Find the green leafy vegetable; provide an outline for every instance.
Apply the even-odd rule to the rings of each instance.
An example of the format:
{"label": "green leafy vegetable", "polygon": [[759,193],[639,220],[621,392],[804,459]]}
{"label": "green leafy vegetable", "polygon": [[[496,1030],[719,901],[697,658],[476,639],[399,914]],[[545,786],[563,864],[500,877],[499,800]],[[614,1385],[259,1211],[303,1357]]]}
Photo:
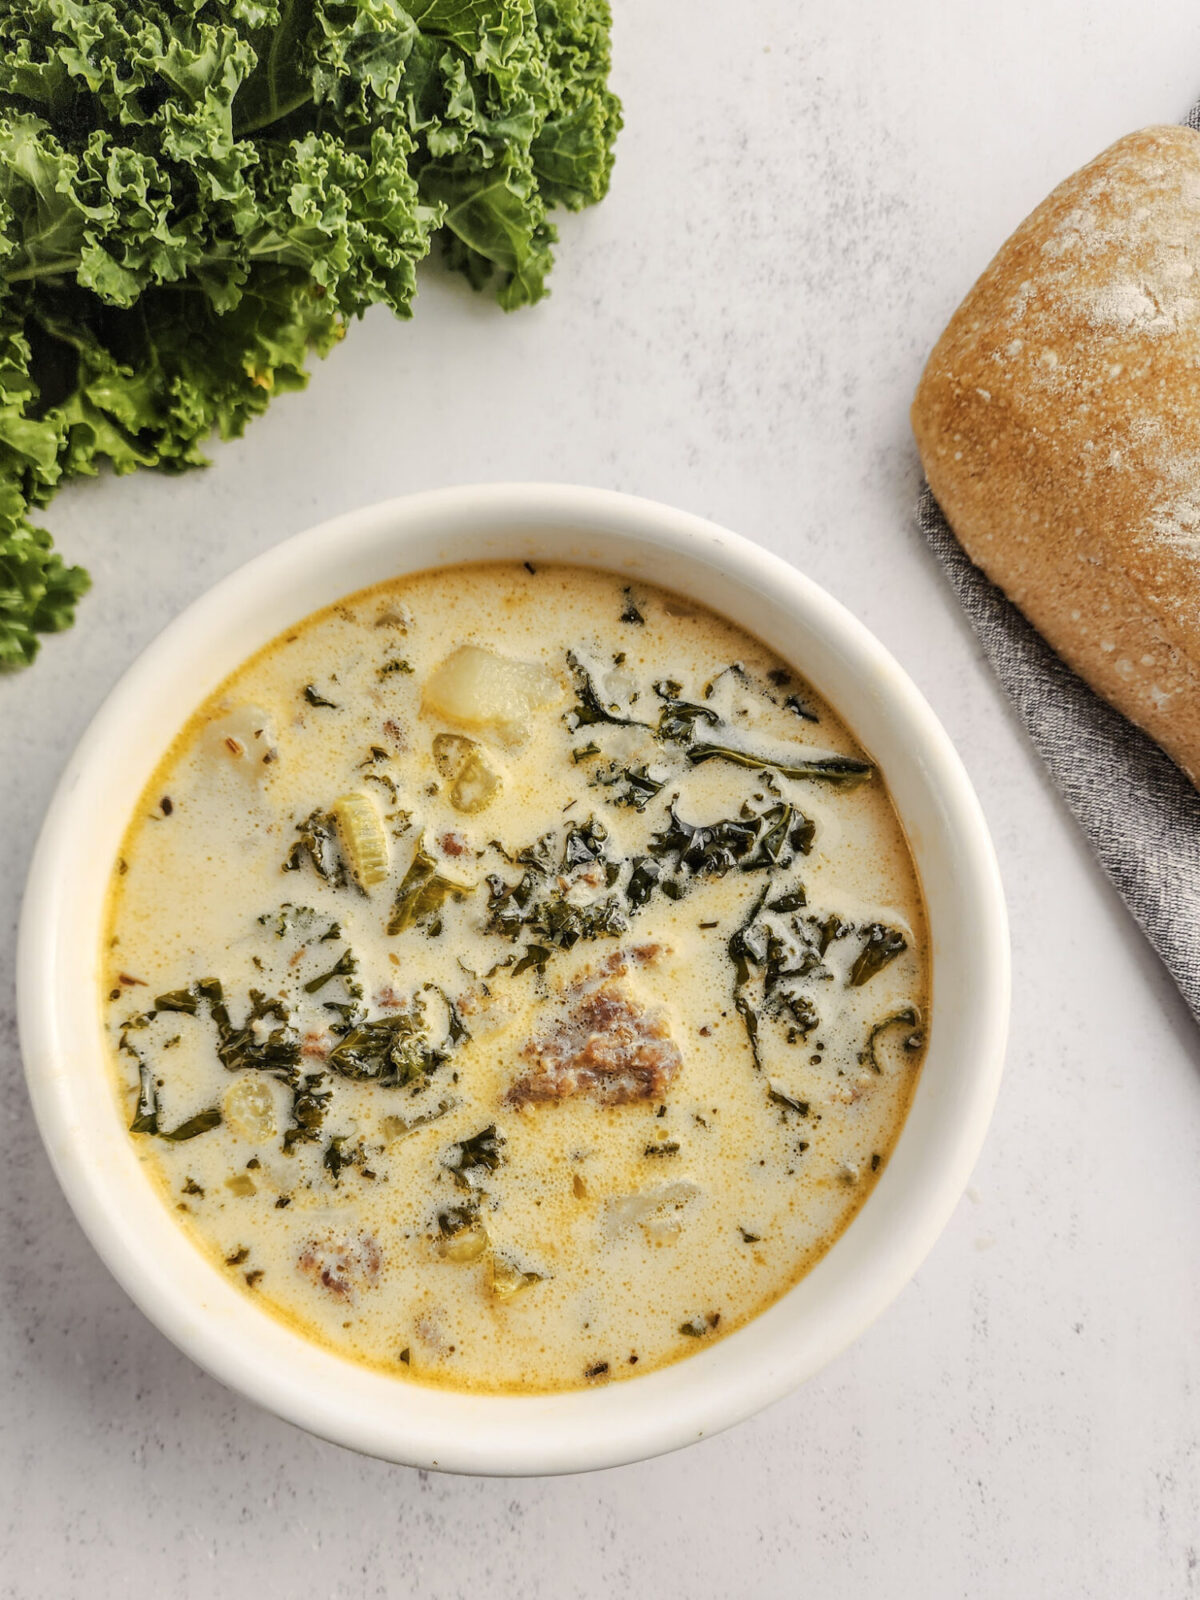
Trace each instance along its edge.
{"label": "green leafy vegetable", "polygon": [[603,824],[592,817],[585,823],[572,825],[567,831],[563,848],[561,866],[563,873],[570,873],[573,869],[604,859],[608,833]]}
{"label": "green leafy vegetable", "polygon": [[514,971],[520,972],[533,965],[543,970],[546,961],[539,954],[540,947],[551,946],[558,949],[571,949],[579,940],[618,935],[629,927],[618,896],[612,895],[590,904],[577,905],[568,900],[548,875],[528,866],[522,880],[511,886],[498,876],[489,877],[489,912],[488,931],[515,937],[524,932],[534,937]]}
{"label": "green leafy vegetable", "polygon": [[[836,976],[824,960],[831,945],[850,936],[856,929],[835,914],[819,917],[785,916],[805,904],[802,889],[768,899],[771,879],[728,944],[729,953],[734,969],[734,1003],[744,1022],[755,1065],[762,1066],[763,1022],[768,1019],[779,1025],[789,1046],[804,1042],[820,1027],[820,1016],[813,996]],[[780,1101],[773,1084],[770,1098]]]}
{"label": "green leafy vegetable", "polygon": [[767,940],[766,931],[755,924],[769,892],[769,886],[763,886],[743,921],[730,937],[727,948],[734,970],[734,1006],[742,1018],[756,1069],[761,1069],[762,1063],[759,1038],[759,1015],[746,992],[751,980],[753,969],[762,964],[766,957]]}
{"label": "green leafy vegetable", "polygon": [[655,859],[672,861],[676,870],[692,876],[721,875],[735,867],[743,871],[789,867],[797,854],[808,854],[815,835],[815,825],[795,807],[783,802],[758,813],[746,804],[739,815],[705,825],[691,824],[680,817],[673,804],[668,811],[668,827],[651,838],[648,848]]}
{"label": "green leafy vegetable", "polygon": [[406,1011],[359,1022],[345,1033],[325,1060],[329,1070],[350,1081],[372,1081],[386,1087],[423,1084],[433,1072],[447,1060],[457,1039],[452,1036],[454,1013],[446,1044],[437,1047],[431,1043],[425,1023],[424,1008],[417,996]]}
{"label": "green leafy vegetable", "polygon": [[444,992],[432,985],[426,986],[436,991],[440,996],[447,1009],[448,1016],[447,1027],[447,1039],[450,1046],[455,1047],[463,1041],[470,1038],[470,1033],[458,1009],[450,998]]}
{"label": "green leafy vegetable", "polygon": [[303,697],[309,705],[319,708],[339,709],[337,704],[321,694],[313,683],[304,685],[303,692]]}
{"label": "green leafy vegetable", "polygon": [[147,1063],[122,1039],[122,1047],[134,1054],[138,1066],[139,1086],[137,1103],[134,1118],[130,1125],[130,1132],[153,1134],[158,1133],[158,1100],[156,1080],[153,1071]]}
{"label": "green leafy vegetable", "polygon": [[337,823],[334,813],[317,809],[295,827],[299,836],[283,863],[283,871],[299,871],[307,859],[321,879],[334,887],[344,887],[348,880],[347,869],[340,852]]}
{"label": "green leafy vegetable", "polygon": [[525,950],[512,967],[513,976],[519,975],[528,970],[534,970],[540,975],[544,973],[548,964],[554,953],[553,947],[543,945],[531,944],[526,946]]}
{"label": "green leafy vegetable", "polygon": [[691,1338],[702,1338],[716,1329],[720,1321],[720,1313],[711,1313],[706,1316],[695,1316],[680,1324],[678,1328],[679,1333]]}
{"label": "green leafy vegetable", "polygon": [[[679,686],[673,682],[660,682],[655,685],[656,691],[666,702],[661,712],[656,732],[660,740],[685,746],[694,743],[697,725],[703,723],[713,727],[720,726],[721,718],[709,707],[684,701],[677,698]],[[669,690],[676,690],[675,696],[670,695]]]}
{"label": "green leafy vegetable", "polygon": [[768,910],[779,913],[793,912],[802,909],[807,903],[806,892],[802,886],[798,886],[766,904]]}
{"label": "green leafy vegetable", "polygon": [[495,1172],[504,1159],[503,1150],[506,1140],[498,1133],[495,1125],[491,1124],[474,1135],[459,1142],[443,1159],[442,1163],[452,1174],[457,1185],[465,1190],[478,1190],[483,1182],[481,1174]]}
{"label": "green leafy vegetable", "polygon": [[357,961],[351,949],[347,948],[332,967],[303,985],[304,992],[308,994],[318,993],[330,982],[339,977],[352,978],[357,971]]}
{"label": "green leafy vegetable", "polygon": [[318,1138],[328,1104],[332,1096],[332,1090],[321,1090],[326,1076],[322,1071],[296,1078],[292,1085],[291,1121],[283,1136],[283,1149],[290,1154],[297,1143],[315,1142]]}
{"label": "green leafy vegetable", "polygon": [[488,1251],[490,1242],[487,1230],[480,1220],[482,1190],[474,1193],[463,1203],[442,1208],[437,1214],[438,1244],[440,1252],[444,1259],[456,1265],[469,1265],[479,1261]]}
{"label": "green leafy vegetable", "polygon": [[[569,828],[559,851],[552,833],[517,854],[525,873],[514,883],[495,873],[486,878],[489,892],[487,931],[515,939],[523,934],[532,940],[513,968],[515,975],[533,968],[542,973],[556,949],[569,950],[579,941],[623,934],[632,918],[658,894],[678,901],[701,879],[736,869],[747,872],[765,869],[771,878],[812,847],[814,824],[791,804],[779,803],[759,812],[747,803],[738,816],[703,825],[689,823],[670,805],[666,826],[649,838],[645,854],[614,860],[606,856],[607,831],[594,818]],[[594,867],[592,881],[604,896],[581,904],[568,897],[559,883],[560,876]],[[804,890],[795,884],[784,898],[788,905],[804,905]]]}
{"label": "green leafy vegetable", "polygon": [[920,1012],[916,1006],[908,1005],[881,1020],[872,1027],[864,1047],[858,1054],[860,1064],[867,1065],[878,1074],[882,1072],[876,1053],[877,1042],[883,1033],[894,1026],[903,1025],[910,1029],[901,1042],[905,1052],[914,1052],[920,1048],[924,1040],[924,1035]]}
{"label": "green leafy vegetable", "polygon": [[[129,1035],[145,1030],[161,1010],[208,1020],[216,1031],[215,1054],[229,1072],[266,1072],[288,1088],[292,1096],[290,1122],[283,1135],[283,1150],[289,1154],[297,1144],[317,1141],[333,1091],[324,1087],[329,1073],[350,1081],[371,1081],[383,1087],[408,1086],[416,1095],[470,1034],[454,1003],[437,989],[446,1009],[445,1033],[440,1043],[432,1043],[421,996],[416,994],[401,1012],[373,1019],[366,1017],[354,954],[347,947],[333,967],[301,986],[309,994],[319,993],[332,981],[341,980],[346,999],[322,1002],[339,1020],[328,1024],[336,1040],[317,1073],[301,1073],[302,1047],[295,1020],[282,999],[250,989],[242,1023],[235,1023],[220,980],[209,977],[158,997],[154,1009],[129,1018],[122,1029],[119,1046],[136,1061],[138,1072],[138,1097],[131,1130],[181,1142],[217,1126],[222,1120],[219,1108],[207,1109],[170,1132],[160,1128],[158,1081],[144,1053]],[[307,908],[288,905],[259,921],[283,934],[298,927],[321,944],[337,927]],[[361,1160],[361,1154],[346,1154],[340,1137],[334,1138],[323,1159],[335,1182],[342,1167]]]}
{"label": "green leafy vegetable", "polygon": [[666,777],[656,778],[644,764],[623,768],[616,762],[610,762],[607,766],[596,770],[590,783],[607,788],[611,791],[607,797],[612,804],[631,808],[639,812],[662,790],[666,783]]}
{"label": "green leafy vegetable", "polygon": [[791,1022],[786,1034],[789,1043],[807,1039],[819,1026],[819,1016],[811,998],[794,992],[779,994],[776,1012]]}
{"label": "green leafy vegetable", "polygon": [[810,1104],[790,1094],[774,1081],[769,1081],[768,1086],[768,1098],[770,1102],[778,1105],[786,1111],[791,1111],[802,1117],[808,1117],[810,1109]]}
{"label": "green leafy vegetable", "polygon": [[156,1011],[178,1012],[195,1016],[199,1007],[199,998],[192,989],[183,989],[162,994],[156,997],[154,1007]]}
{"label": "green leafy vegetable", "polygon": [[807,759],[794,762],[717,744],[690,745],[686,757],[694,765],[715,759],[758,770],[772,770],[789,779],[823,781],[835,786],[850,787],[871,777],[874,769],[871,764],[851,757],[833,756]]}
{"label": "green leafy vegetable", "polygon": [[300,934],[306,939],[321,943],[339,940],[341,936],[340,924],[307,906],[300,906],[285,901],[276,911],[262,914],[257,920],[260,925],[271,930],[280,940],[290,934]]}
{"label": "green leafy vegetable", "polygon": [[363,1152],[361,1144],[353,1146],[349,1151],[345,1150],[347,1135],[336,1135],[331,1138],[322,1157],[322,1165],[329,1173],[334,1186],[338,1186],[340,1182],[340,1175],[346,1168],[362,1164]]}
{"label": "green leafy vegetable", "polygon": [[849,986],[856,987],[865,984],[892,960],[908,947],[904,934],[874,922],[861,930],[866,935],[866,942],[851,968],[847,981]]}
{"label": "green leafy vegetable", "polygon": [[423,927],[432,937],[441,932],[440,912],[447,898],[460,899],[471,890],[469,886],[455,882],[439,872],[437,862],[422,846],[418,849],[408,870],[397,891],[387,930],[388,936],[396,936],[411,927]]}
{"label": "green leafy vegetable", "polygon": [[186,1120],[171,1131],[160,1127],[157,1080],[151,1067],[123,1034],[121,1040],[121,1048],[134,1057],[138,1068],[139,1086],[135,1114],[130,1126],[130,1132],[157,1136],[172,1142],[184,1142],[216,1127],[222,1123],[222,1114],[218,1107],[209,1108]]}
{"label": "green leafy vegetable", "polygon": [[852,925],[846,922],[834,912],[823,919],[810,918],[806,919],[807,937],[816,950],[819,956],[823,958],[832,943],[850,935],[853,930]]}
{"label": "green leafy vegetable", "polygon": [[681,818],[672,803],[668,811],[668,826],[650,839],[648,849],[657,860],[671,862],[677,870],[694,876],[722,875],[749,856],[758,838],[758,819],[754,815],[724,819],[708,825],[691,824]]}
{"label": "green leafy vegetable", "polygon": [[579,940],[614,935],[625,932],[629,923],[617,894],[581,906],[569,900],[558,885],[559,875],[592,868],[604,872],[600,883],[611,890],[621,872],[620,864],[606,860],[607,830],[594,818],[585,823],[572,825],[566,832],[560,854],[554,851],[555,834],[548,835],[519,853],[516,859],[525,869],[521,879],[511,884],[498,874],[488,875],[488,931],[514,938],[524,933],[534,939],[513,969],[516,974],[534,967],[543,972],[552,949],[571,949]]}
{"label": "green leafy vegetable", "polygon": [[220,1125],[222,1121],[222,1115],[219,1107],[211,1107],[199,1113],[170,1131],[159,1130],[159,1136],[171,1142],[183,1142],[191,1139]]}
{"label": "green leafy vegetable", "polygon": [[591,205],[606,193],[621,111],[607,87],[610,15],[603,0],[372,0],[8,0],[0,10],[0,666],[19,666],[34,658],[40,635],[67,627],[89,580],[54,553],[49,534],[30,519],[66,479],[110,466],[121,474],[151,464],[177,470],[201,463],[207,436],[237,437],[274,395],[304,386],[311,354],[326,355],[353,319],[377,302],[410,316],[418,264],[439,237],[448,262],[510,309],[542,297],[555,237],[547,209]]}
{"label": "green leafy vegetable", "polygon": [[572,732],[584,727],[602,724],[650,729],[648,724],[621,714],[615,702],[605,704],[586,669],[572,651],[568,652],[566,660],[575,682],[576,702],[564,715]]}
{"label": "green leafy vegetable", "polygon": [[790,804],[781,803],[767,809],[759,819],[761,829],[753,852],[738,864],[741,870],[748,871],[764,868],[787,868],[792,862],[796,854],[809,854],[815,835],[815,824]]}
{"label": "green leafy vegetable", "polygon": [[639,909],[647,903],[661,882],[662,874],[661,868],[652,858],[646,857],[634,858],[625,891],[627,899],[632,909]]}
{"label": "green leafy vegetable", "polygon": [[803,720],[815,723],[819,722],[819,717],[816,711],[796,694],[788,696],[783,702],[784,708]]}
{"label": "green leafy vegetable", "polygon": [[[209,978],[201,980],[193,986],[197,995],[206,1002],[218,1035],[217,1056],[227,1071],[262,1070],[274,1073],[290,1081],[299,1065],[301,1050],[300,1041],[287,1010],[277,998],[268,997],[256,989],[249,990],[249,1003],[243,1023],[239,1026],[232,1021],[219,980]],[[264,1034],[254,1025],[269,1020],[280,1024]]]}

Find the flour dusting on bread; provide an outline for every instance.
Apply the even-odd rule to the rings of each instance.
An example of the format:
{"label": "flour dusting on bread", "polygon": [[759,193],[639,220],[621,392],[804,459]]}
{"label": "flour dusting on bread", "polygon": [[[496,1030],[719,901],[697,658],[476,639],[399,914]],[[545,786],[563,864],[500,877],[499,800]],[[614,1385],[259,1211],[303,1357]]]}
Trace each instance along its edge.
{"label": "flour dusting on bread", "polygon": [[958,309],[930,358],[913,407],[913,427],[930,484],[963,545],[1078,672],[1155,737],[1197,782],[1200,770],[1200,134],[1169,126],[1131,134],[1065,182],[1015,231]]}

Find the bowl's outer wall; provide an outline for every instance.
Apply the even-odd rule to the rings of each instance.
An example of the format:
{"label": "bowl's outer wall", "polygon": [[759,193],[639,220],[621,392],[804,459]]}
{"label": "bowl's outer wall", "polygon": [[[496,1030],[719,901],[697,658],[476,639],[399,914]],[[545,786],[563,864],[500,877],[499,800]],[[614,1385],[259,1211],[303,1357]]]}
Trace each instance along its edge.
{"label": "bowl's outer wall", "polygon": [[[867,1326],[919,1267],[963,1190],[981,1145],[998,1087],[1008,1012],[1009,962],[1005,913],[996,862],[976,798],[950,742],[919,692],[877,640],[832,598],[785,563],[733,534],[671,508],[613,493],[551,485],[495,485],[423,494],[355,512],[287,541],[228,577],[176,619],[133,665],[101,709],[66,768],[35,851],[23,907],[18,962],[19,1022],[28,1083],[42,1136],[67,1197],[100,1255],[146,1315],[215,1376],[281,1415],[329,1439],[394,1461],[470,1472],[549,1473],[613,1465],[678,1447],[737,1421],[803,1381]],[[383,579],[431,567],[494,559],[573,562],[643,578],[707,604],[755,634],[795,666],[835,707],[882,768],[912,846],[930,915],[933,981],[929,1050],[904,1132],[868,1203],[829,1254],[778,1303],[737,1332],[672,1367],[603,1388],[549,1396],[474,1396],[405,1383],[355,1365],[303,1339],[258,1309],[201,1256],[165,1209],[138,1162],[112,1093],[98,1000],[100,937],[108,878],[128,817],[157,762],[192,710],[257,648],[316,609]]]}

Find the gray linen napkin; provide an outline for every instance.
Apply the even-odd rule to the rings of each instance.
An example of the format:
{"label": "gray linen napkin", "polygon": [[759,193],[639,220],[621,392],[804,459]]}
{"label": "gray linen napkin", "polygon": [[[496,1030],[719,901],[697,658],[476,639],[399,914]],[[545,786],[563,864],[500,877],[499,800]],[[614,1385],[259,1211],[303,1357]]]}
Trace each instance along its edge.
{"label": "gray linen napkin", "polygon": [[[995,585],[966,557],[926,483],[918,504],[918,522],[957,593],[997,675],[1015,705],[1034,744],[1110,878],[1179,987],[1194,1016],[1200,1022],[1200,794],[1161,749],[1068,668]],[[1200,100],[1182,120],[1200,133]]]}
{"label": "gray linen napkin", "polygon": [[1179,986],[1196,1019],[1200,1022],[1200,794],[1158,746],[1092,690],[1060,659],[1003,593],[969,560],[926,484],[918,504],[918,522],[958,595],[995,672],[1014,703],[1035,746],[1111,880]]}

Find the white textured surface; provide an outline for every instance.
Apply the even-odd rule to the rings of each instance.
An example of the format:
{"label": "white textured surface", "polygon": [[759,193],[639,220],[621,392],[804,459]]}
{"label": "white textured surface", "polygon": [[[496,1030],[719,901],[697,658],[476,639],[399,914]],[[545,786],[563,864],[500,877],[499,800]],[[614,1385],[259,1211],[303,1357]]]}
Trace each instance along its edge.
{"label": "white textured surface", "polygon": [[[62,495],[50,517],[66,551],[90,565],[97,582],[74,633],[48,644],[34,672],[0,684],[0,816],[8,857],[0,883],[0,1261],[0,1595],[21,1596],[318,1594],[325,1596],[732,1596],[1184,1596],[1200,1590],[1200,1036],[1029,755],[910,519],[917,474],[905,413],[925,350],[993,247],[1056,180],[1130,127],[1181,115],[1200,84],[1200,20],[1185,0],[1132,9],[1128,1],[758,0],[618,0],[617,78],[628,113],[613,194],[603,208],[568,222],[551,301],[509,319],[430,271],[413,325],[373,317],[328,361],[304,396],[286,398],[206,475],[99,482]],[[12,948],[23,869],[58,769],[104,692],[143,643],[184,603],[255,551],[344,507],[415,487],[499,477],[573,478],[658,496],[716,518],[788,556],[853,607],[908,665],[959,743],[994,828],[1012,906],[1016,988],[1013,1041],[998,1113],[971,1192],[918,1279],[866,1337],[802,1391],[738,1430],[667,1459],[578,1480],[512,1482],[431,1478],[352,1457],[262,1415],[191,1367],[133,1310],[91,1252],[55,1188],[20,1087],[11,993]]]}

